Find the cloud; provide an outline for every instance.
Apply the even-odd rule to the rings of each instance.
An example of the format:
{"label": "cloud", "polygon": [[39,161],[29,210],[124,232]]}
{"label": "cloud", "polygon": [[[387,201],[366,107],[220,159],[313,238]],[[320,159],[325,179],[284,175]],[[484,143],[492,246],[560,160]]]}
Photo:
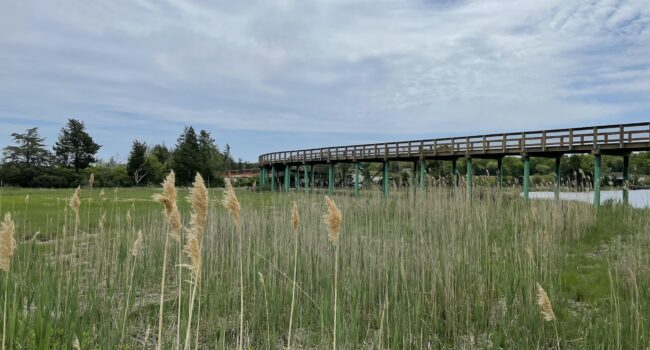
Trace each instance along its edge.
{"label": "cloud", "polygon": [[[111,128],[126,128],[125,123],[141,128],[149,126],[152,134],[173,143],[183,124],[199,124],[209,129],[260,132],[331,133],[350,134],[350,144],[372,135],[394,135],[396,139],[420,134],[469,133],[567,126],[630,120],[631,116],[650,109],[650,63],[650,9],[645,0],[516,1],[512,0],[458,1],[344,1],[340,0],[216,2],[208,1],[99,1],[85,2],[66,1],[55,3],[29,1],[6,3],[0,15],[0,121],[9,126],[16,117],[63,123],[67,117],[78,116],[109,135]],[[106,148],[102,152],[128,153],[128,142]],[[237,151],[238,140],[228,140]],[[124,136],[137,136],[135,129]]]}

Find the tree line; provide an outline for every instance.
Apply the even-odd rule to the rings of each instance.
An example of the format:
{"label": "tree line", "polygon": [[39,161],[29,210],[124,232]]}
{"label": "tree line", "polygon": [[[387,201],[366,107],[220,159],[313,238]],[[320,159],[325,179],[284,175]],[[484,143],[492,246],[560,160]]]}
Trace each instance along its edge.
{"label": "tree line", "polygon": [[3,156],[0,168],[0,181],[6,186],[57,188],[78,186],[88,179],[90,172],[94,174],[97,186],[108,187],[118,187],[157,185],[162,182],[166,173],[174,169],[178,185],[189,185],[198,171],[210,186],[223,186],[223,171],[252,167],[256,165],[233,159],[229,144],[221,151],[209,132],[205,130],[196,131],[192,126],[185,127],[174,147],[170,148],[163,144],[150,145],[138,140],[134,140],[126,164],[121,164],[113,159],[107,161],[96,158],[102,146],[96,143],[88,132],[84,122],[76,119],[70,119],[62,128],[51,150],[45,144],[46,139],[39,134],[38,127],[29,128],[22,133],[12,132],[13,144],[3,148]]}

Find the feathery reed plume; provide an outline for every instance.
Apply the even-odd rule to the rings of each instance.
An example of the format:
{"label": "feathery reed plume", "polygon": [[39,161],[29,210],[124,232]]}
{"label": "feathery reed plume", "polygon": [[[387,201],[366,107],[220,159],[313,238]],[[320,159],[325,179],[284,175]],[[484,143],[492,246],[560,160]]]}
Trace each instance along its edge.
{"label": "feathery reed plume", "polygon": [[130,208],[127,210],[126,219],[128,226],[131,226],[132,225],[132,221],[131,210]]}
{"label": "feathery reed plume", "polygon": [[326,194],[325,199],[327,207],[327,213],[323,217],[324,221],[327,226],[329,240],[334,244],[338,246],[340,232],[340,226],[342,218],[341,211],[337,207],[335,202],[330,198]]}
{"label": "feathery reed plume", "polygon": [[300,223],[300,215],[297,204],[294,200],[293,202],[291,214],[291,223],[292,229],[294,233],[294,264],[293,277],[292,298],[290,316],[289,328],[287,345],[287,349],[291,349],[291,344],[292,324],[295,301],[296,280],[297,266],[298,239],[298,234]]}
{"label": "feathery reed plume", "polygon": [[103,213],[99,221],[99,226],[101,231],[103,231],[106,223],[107,222],[106,213],[107,212],[103,212]]}
{"label": "feathery reed plume", "polygon": [[73,211],[76,215],[78,218],[80,205],[81,204],[80,197],[80,186],[78,186],[75,190],[72,197],[71,197],[69,205],[72,209]]}
{"label": "feathery reed plume", "polygon": [[6,329],[7,301],[7,297],[9,274],[11,260],[16,246],[16,242],[14,238],[15,226],[10,213],[7,212],[2,223],[0,230],[0,267],[5,273],[5,287],[4,300],[3,319],[2,342],[2,349],[5,350]]}
{"label": "feathery reed plume", "polygon": [[133,257],[137,257],[140,253],[142,249],[143,237],[142,232],[140,229],[138,232],[137,238],[133,245],[133,247],[131,251],[131,253]]}
{"label": "feathery reed plume", "polygon": [[165,208],[164,213],[171,230],[172,237],[179,243],[181,240],[180,235],[182,227],[180,219],[180,216],[176,202],[177,192],[175,185],[175,175],[173,171],[171,171],[162,184],[163,188],[163,194],[155,194],[153,197],[154,200],[164,205]]}
{"label": "feathery reed plume", "polygon": [[554,321],[553,323],[556,337],[557,347],[560,350],[560,345],[559,336],[557,328],[556,318],[552,308],[551,302],[546,292],[538,282],[537,284],[537,303],[539,307],[541,313],[546,321]]}
{"label": "feathery reed plume", "polygon": [[546,321],[551,321],[555,320],[555,315],[553,311],[551,302],[546,292],[538,282],[537,285],[537,303],[540,309],[540,312],[543,316]]}
{"label": "feathery reed plume", "polygon": [[191,264],[186,266],[190,269],[194,278],[198,279],[200,271],[201,265],[201,255],[199,242],[198,237],[192,235],[188,235],[187,242],[184,248],[184,253],[190,258]]}
{"label": "feathery reed plume", "polygon": [[[163,194],[157,194],[153,196],[153,199],[164,205],[165,209],[163,212],[167,220],[169,227],[165,236],[161,285],[159,312],[158,334],[156,348],[158,350],[162,349],[163,340],[162,339],[163,314],[164,304],[164,292],[166,272],[166,265],[169,240],[171,234],[175,240],[180,243],[181,239],[180,235],[182,227],[176,201],[177,192],[175,186],[175,175],[172,170],[162,184],[163,188]],[[179,287],[179,295],[181,290]]]}
{"label": "feathery reed plume", "polygon": [[16,242],[14,238],[15,228],[15,224],[11,218],[11,214],[7,212],[4,217],[1,227],[0,234],[0,267],[3,271],[8,272],[10,268],[11,258],[13,256],[16,245]]}
{"label": "feathery reed plume", "polygon": [[205,226],[207,218],[208,202],[208,191],[201,175],[197,172],[193,186],[190,190],[190,195],[188,199],[193,210],[191,215],[190,226],[191,233],[197,237],[199,241],[201,241],[205,230]]}
{"label": "feathery reed plume", "polygon": [[327,207],[327,213],[323,216],[324,222],[327,227],[329,240],[335,245],[334,291],[334,307],[333,312],[334,316],[333,333],[333,349],[336,350],[337,332],[337,311],[338,269],[339,247],[340,226],[342,219],[342,215],[340,211],[333,200],[325,195],[325,199]]}
{"label": "feathery reed plume", "polygon": [[99,195],[100,196],[100,200],[104,201],[106,198],[104,189],[102,188]]}
{"label": "feathery reed plume", "polygon": [[91,174],[89,178],[89,187],[92,189],[94,185],[95,181],[95,178],[94,173],[91,173]]}
{"label": "feathery reed plume", "polygon": [[224,178],[225,183],[224,196],[222,203],[225,208],[228,209],[234,222],[237,229],[239,230],[240,224],[240,215],[241,207],[233,187],[229,178]]}
{"label": "feathery reed plume", "polygon": [[225,182],[224,197],[222,201],[223,206],[228,209],[233,220],[238,238],[238,252],[240,276],[240,332],[238,338],[238,349],[242,350],[243,346],[243,329],[244,301],[243,266],[242,243],[242,236],[240,226],[240,213],[241,207],[233,187],[229,178],[225,178]]}
{"label": "feathery reed plume", "polygon": [[78,339],[79,338],[75,336],[75,340],[74,338],[72,345],[74,350],[81,350],[80,343]]}

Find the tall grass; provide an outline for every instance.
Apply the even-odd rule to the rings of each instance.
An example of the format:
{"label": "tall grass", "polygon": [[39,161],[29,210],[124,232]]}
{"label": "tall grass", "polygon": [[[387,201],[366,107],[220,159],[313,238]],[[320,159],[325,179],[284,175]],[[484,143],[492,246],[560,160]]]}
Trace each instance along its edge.
{"label": "tall grass", "polygon": [[[40,226],[39,240],[27,229],[40,205],[34,193],[26,207],[23,193],[12,213],[16,221],[17,250],[12,259],[10,278],[0,279],[0,289],[6,300],[5,340],[7,349],[37,349],[70,348],[78,336],[80,349],[172,349],[178,346],[204,349],[333,348],[347,349],[460,348],[647,348],[650,310],[649,240],[650,218],[648,211],[606,204],[597,212],[589,205],[575,202],[523,201],[516,192],[478,188],[469,201],[462,192],[430,185],[424,193],[395,189],[387,200],[374,192],[367,192],[357,199],[343,192],[323,202],[322,193],[259,194],[228,189],[226,206],[210,205],[222,195],[214,190],[205,191],[206,210],[176,201],[177,196],[195,198],[185,189],[176,189],[170,177],[157,200],[163,203],[164,215],[153,201],[135,200],[119,189],[112,198],[80,202],[80,211],[93,209],[90,219],[83,215],[76,238],[71,233],[78,218],[66,199],[51,208],[53,215]],[[333,202],[344,220],[339,220],[337,243],[333,245],[330,218],[323,225],[323,214]],[[554,321],[545,321],[539,311],[537,281],[544,289]],[[299,235],[287,222],[295,204],[300,210]],[[183,232],[184,255],[178,256],[169,243]],[[137,260],[132,253],[138,230],[143,236]],[[171,266],[183,266],[183,281]],[[206,222],[200,232],[194,229],[197,222]],[[74,190],[58,196],[70,199]],[[106,212],[103,232],[98,226]]]}

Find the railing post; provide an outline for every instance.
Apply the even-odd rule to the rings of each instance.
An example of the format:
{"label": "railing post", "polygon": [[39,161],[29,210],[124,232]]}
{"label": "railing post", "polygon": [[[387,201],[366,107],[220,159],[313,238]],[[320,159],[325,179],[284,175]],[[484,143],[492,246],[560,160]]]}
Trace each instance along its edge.
{"label": "railing post", "polygon": [[383,163],[383,176],[382,180],[383,184],[383,193],[384,197],[388,197],[389,193],[389,176],[390,178],[389,171],[389,162],[390,161],[386,160]]}
{"label": "railing post", "polygon": [[529,200],[530,180],[530,158],[528,155],[524,155],[523,158],[524,164],[523,185],[524,198],[525,200]]}
{"label": "railing post", "polygon": [[562,156],[560,156],[555,158],[555,175],[556,179],[555,188],[555,199],[558,200],[560,199],[561,185],[561,162]]}
{"label": "railing post", "polygon": [[328,165],[328,193],[330,196],[333,195],[334,191],[334,163],[330,162]]}
{"label": "railing post", "polygon": [[466,180],[467,190],[467,196],[469,199],[472,195],[473,191],[473,165],[472,158],[468,156],[466,160],[467,166]]}
{"label": "railing post", "polygon": [[276,190],[277,173],[275,165],[273,164],[271,167],[271,191],[273,192],[277,191]]}
{"label": "railing post", "polygon": [[629,178],[630,156],[627,154],[623,156],[623,201],[625,204],[629,204]]}
{"label": "railing post", "polygon": [[284,181],[284,186],[285,192],[289,192],[290,188],[290,167],[288,163],[285,164]]}
{"label": "railing post", "polygon": [[595,154],[594,173],[594,179],[593,177],[594,185],[594,206],[599,209],[600,205],[600,201],[601,179],[601,155],[599,152]]}
{"label": "railing post", "polygon": [[354,191],[355,197],[358,197],[359,195],[359,180],[360,166],[358,162],[355,162],[354,165]]}

